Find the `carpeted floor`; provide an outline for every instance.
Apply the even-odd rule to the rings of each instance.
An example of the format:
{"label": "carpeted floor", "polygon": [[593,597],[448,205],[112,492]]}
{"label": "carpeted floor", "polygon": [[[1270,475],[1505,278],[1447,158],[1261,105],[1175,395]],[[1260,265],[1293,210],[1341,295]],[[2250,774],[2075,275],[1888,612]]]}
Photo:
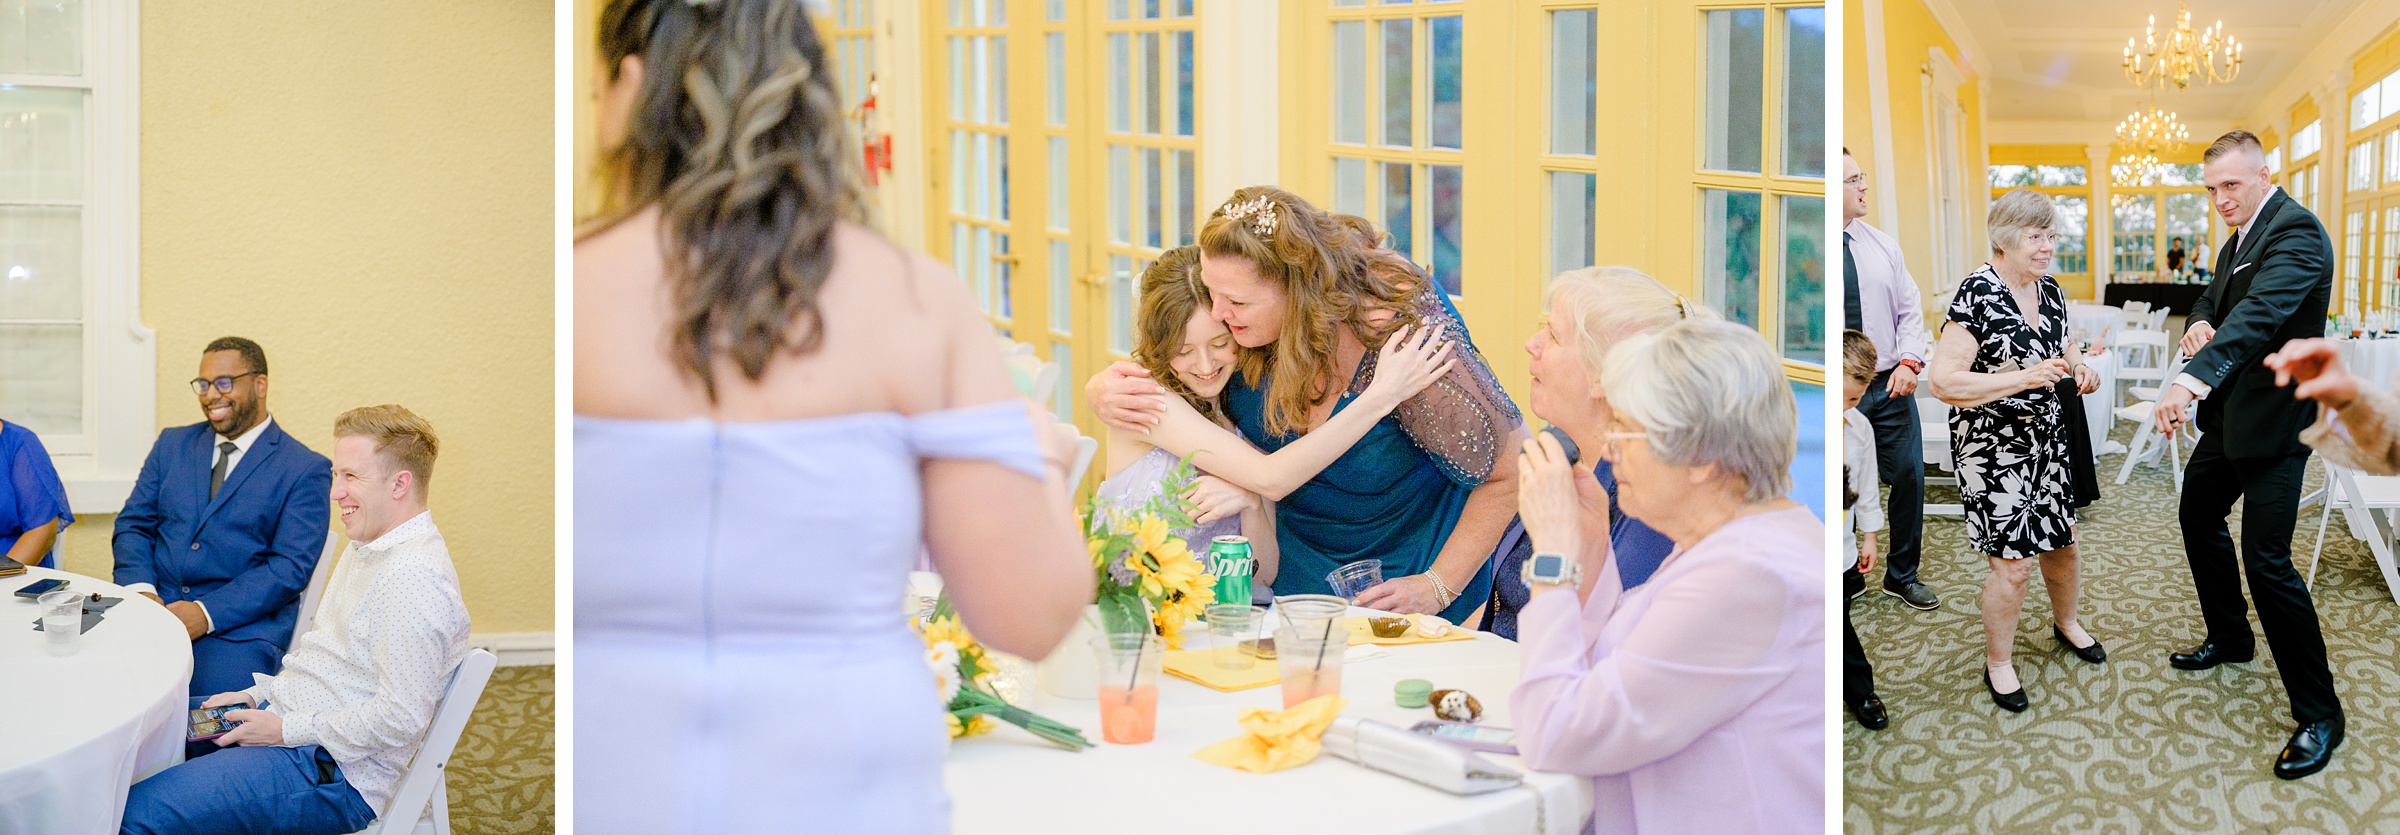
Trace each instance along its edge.
{"label": "carpeted floor", "polygon": [[490,835],[552,832],[555,826],[554,749],[555,669],[552,665],[496,668],[454,753],[447,782],[453,831],[459,835]]}
{"label": "carpeted floor", "polygon": [[[2081,622],[2108,648],[2107,664],[2092,666],[2072,656],[2050,637],[2047,596],[2038,577],[2031,584],[2016,640],[2016,665],[2032,701],[2028,712],[2010,715],[1990,702],[1980,677],[1984,649],[1978,607],[1985,558],[1967,551],[1964,523],[1955,517],[1928,517],[1922,578],[1943,600],[1938,610],[1915,612],[1873,584],[1850,608],[1892,718],[1889,729],[1867,732],[1844,712],[1844,827],[1851,832],[2400,832],[2400,612],[2364,544],[2348,537],[2338,512],[2329,527],[2313,593],[2347,719],[2347,737],[2327,770],[2296,782],[2276,779],[2269,769],[2293,727],[2288,704],[2262,636],[2256,661],[2196,673],[2172,669],[2165,656],[2196,643],[2203,631],[2176,523],[2177,497],[2165,466],[2138,467],[2125,486],[2111,484],[2124,456],[2101,456],[2103,499],[2080,514],[2084,587]],[[2295,562],[2305,575],[2320,511],[2309,508],[2295,535]],[[1934,487],[1928,502],[1956,502],[1956,488]],[[2310,490],[2323,483],[2323,464],[2311,459]],[[2130,446],[2133,424],[2120,422],[2113,438]]]}

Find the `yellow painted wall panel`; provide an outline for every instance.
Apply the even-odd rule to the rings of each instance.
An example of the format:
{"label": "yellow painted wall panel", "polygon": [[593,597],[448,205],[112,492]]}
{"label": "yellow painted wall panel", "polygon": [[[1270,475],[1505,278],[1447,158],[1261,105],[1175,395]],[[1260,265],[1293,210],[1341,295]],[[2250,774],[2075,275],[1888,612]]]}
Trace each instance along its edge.
{"label": "yellow painted wall panel", "polygon": [[[429,0],[403,4],[147,3],[141,14],[141,278],[144,322],[158,332],[158,425],[197,423],[200,413],[187,385],[207,341],[230,333],[257,339],[269,354],[271,409],[280,426],[318,453],[330,453],[334,416],[354,406],[399,402],[432,421],[444,443],[430,492],[478,632],[539,632],[553,629],[553,6],[544,1]],[[86,514],[63,537],[63,568],[107,577],[114,516]]]}
{"label": "yellow painted wall panel", "polygon": [[[1870,201],[1897,201],[1899,228],[1886,230],[1899,241],[1910,273],[1918,280],[1929,305],[1933,303],[1932,289],[1943,280],[1963,277],[1987,252],[1982,219],[1989,201],[1984,172],[1983,132],[1976,75],[1969,71],[1955,95],[1965,119],[1960,135],[1961,190],[1964,237],[1961,250],[1970,263],[1935,264],[1933,231],[1927,220],[1933,186],[1927,161],[1933,153],[1927,139],[1923,73],[1930,47],[1939,47],[1955,60],[1961,51],[1921,0],[1891,0],[1882,4],[1885,54],[1889,74],[1889,100],[1875,104],[1889,108],[1896,183],[1877,183],[1870,172]],[[1869,101],[1864,90],[1855,88],[1862,102]],[[1866,43],[1863,30],[1857,43]]]}

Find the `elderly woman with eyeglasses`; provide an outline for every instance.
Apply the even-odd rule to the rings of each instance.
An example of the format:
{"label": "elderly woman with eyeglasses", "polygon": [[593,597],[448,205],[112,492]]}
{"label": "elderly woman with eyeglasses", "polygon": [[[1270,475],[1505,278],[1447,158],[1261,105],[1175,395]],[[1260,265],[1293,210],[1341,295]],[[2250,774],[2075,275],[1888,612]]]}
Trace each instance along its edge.
{"label": "elderly woman with eyeglasses", "polygon": [[1596,390],[1546,391],[1558,381],[1535,380],[1535,402],[1605,397],[1607,424],[1559,423],[1578,448],[1596,452],[1611,463],[1624,513],[1672,539],[1675,547],[1646,582],[1628,591],[1614,568],[1608,492],[1547,433],[1525,443],[1519,460],[1520,512],[1535,552],[1518,579],[1532,590],[1518,621],[1523,675],[1511,699],[1518,748],[1534,769],[1592,777],[1596,832],[1759,832],[1820,818],[1824,802],[1824,605],[1828,582],[1822,522],[1787,495],[1797,435],[1795,403],[1778,357],[1757,331],[1700,317],[1625,337],[1606,350]]}
{"label": "elderly woman with eyeglasses", "polygon": [[2080,392],[2094,391],[2098,379],[2069,340],[2063,289],[2047,274],[2054,256],[2056,208],[2051,197],[2019,188],[1995,200],[1986,219],[1993,258],[1961,282],[1954,295],[1927,376],[1933,395],[1954,408],[1950,420],[1953,454],[1971,547],[1986,556],[1990,571],[1982,587],[1981,610],[1986,642],[1985,685],[1996,705],[2020,713],[2030,702],[2011,661],[2016,625],[2036,557],[2052,606],[2053,637],[2086,662],[2103,663],[2106,650],[2078,623],[2079,567],[2065,422],[2057,382],[2072,375]]}

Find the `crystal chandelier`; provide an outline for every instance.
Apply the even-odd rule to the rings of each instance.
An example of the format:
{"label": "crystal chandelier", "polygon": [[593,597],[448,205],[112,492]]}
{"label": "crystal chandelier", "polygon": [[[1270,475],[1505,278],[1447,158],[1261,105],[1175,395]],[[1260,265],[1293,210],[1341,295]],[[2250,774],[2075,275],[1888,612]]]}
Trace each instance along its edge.
{"label": "crystal chandelier", "polygon": [[2160,110],[2154,104],[2144,109],[2138,109],[2118,124],[2116,134],[2119,144],[2128,149],[2115,169],[2114,183],[2119,186],[2134,187],[2153,185],[2159,180],[2165,167],[2162,158],[2180,153],[2189,139],[2188,129],[2173,113]]}
{"label": "crystal chandelier", "polygon": [[2231,83],[2240,72],[2242,45],[2225,33],[2221,21],[2198,33],[2193,30],[2188,7],[2180,0],[2176,27],[2162,38],[2157,34],[2155,15],[2151,15],[2139,44],[2130,37],[2123,54],[2122,65],[2128,80],[2138,87],[2163,89],[2169,84],[2180,90],[2197,83],[2206,84]]}

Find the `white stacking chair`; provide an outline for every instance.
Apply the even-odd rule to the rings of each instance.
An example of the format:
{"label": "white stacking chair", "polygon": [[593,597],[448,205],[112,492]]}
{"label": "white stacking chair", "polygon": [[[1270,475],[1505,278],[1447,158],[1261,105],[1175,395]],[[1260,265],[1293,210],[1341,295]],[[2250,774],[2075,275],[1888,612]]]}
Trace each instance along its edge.
{"label": "white stacking chair", "polygon": [[[2148,395],[2141,401],[2115,409],[2113,413],[2117,419],[2135,422],[2138,428],[2133,443],[2126,452],[2126,456],[2114,483],[2123,486],[2135,464],[2155,458],[2162,450],[2169,457],[2175,489],[2179,494],[2183,486],[2183,473],[2180,462],[2180,448],[2183,442],[2184,429],[2162,437],[2152,419],[2159,396],[2165,387],[2163,382],[2159,386],[2136,389],[2137,393],[2147,391]],[[2178,359],[2163,371],[2161,379],[2170,380],[2181,371],[2185,361]]]}
{"label": "white stacking chair", "polygon": [[2148,330],[2164,332],[2166,320],[2172,312],[2170,308],[2161,307],[2151,311],[2145,325]]}
{"label": "white stacking chair", "polygon": [[356,835],[450,835],[451,829],[448,818],[445,773],[457,742],[496,665],[496,656],[487,650],[473,649],[465,656],[446,687],[424,739],[378,819]]}
{"label": "white stacking chair", "polygon": [[[1080,483],[1096,456],[1098,449],[1098,441],[1088,436],[1079,435],[1076,444],[1076,454],[1071,466],[1067,483],[1070,490]],[[1073,424],[1061,424],[1073,430]]]}
{"label": "white stacking chair", "polygon": [[[1953,470],[1953,460],[1948,420],[1951,409],[1948,405],[1928,395],[1920,395],[1915,398],[1919,417],[1922,459],[1926,467],[1925,485],[1957,485],[1956,475],[1936,475]],[[1926,516],[1963,517],[1962,504],[1925,504],[1923,511]]]}
{"label": "white stacking chair", "polygon": [[[2166,333],[2160,330],[2133,329],[2115,334],[2118,367],[2116,379],[2120,382],[2145,382],[2162,383],[2173,378],[2166,372],[2171,346]],[[2123,402],[2120,391],[2111,391],[2110,396],[2111,409],[2120,408]]]}
{"label": "white stacking chair", "polygon": [[1028,396],[1036,403],[1050,403],[1061,376],[1060,366],[1055,362],[1043,362],[1035,372],[1032,379],[1032,389]]}
{"label": "white stacking chair", "polygon": [[327,540],[301,599],[301,605],[293,636],[295,646],[298,637],[313,629],[314,617],[334,566],[343,550],[343,537],[341,531],[337,529],[328,531]]}
{"label": "white stacking chair", "polygon": [[2321,561],[2326,522],[2335,506],[2340,505],[2352,537],[2366,542],[2396,603],[2400,603],[2400,569],[2396,569],[2395,549],[2400,546],[2400,533],[2396,533],[2394,514],[2400,512],[2400,476],[2367,476],[2327,460],[2326,504],[2321,512],[2316,544],[2306,577],[2307,584],[2313,591],[2315,574]]}

